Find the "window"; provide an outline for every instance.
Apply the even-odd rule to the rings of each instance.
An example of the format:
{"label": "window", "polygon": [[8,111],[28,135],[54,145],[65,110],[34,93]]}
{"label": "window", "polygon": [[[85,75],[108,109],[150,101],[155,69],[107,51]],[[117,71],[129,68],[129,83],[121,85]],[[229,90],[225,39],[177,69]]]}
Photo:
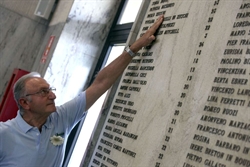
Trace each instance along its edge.
{"label": "window", "polygon": [[[126,41],[133,23],[139,10],[142,0],[126,0],[121,11],[118,12],[119,18],[117,17],[117,23],[111,30],[108,38],[104,47],[96,68],[94,73],[96,74],[104,67],[112,61],[122,53],[124,49]],[[101,109],[106,97],[107,92],[98,99],[98,100],[89,110],[82,127],[77,140],[73,151],[69,160],[68,167],[80,166],[82,159],[88,144],[93,131]]]}
{"label": "window", "polygon": [[123,24],[127,23],[134,22],[136,18],[138,12],[141,4],[142,2],[142,0],[129,0],[125,2],[125,7],[122,9],[124,9],[121,13],[120,17],[117,24]]}
{"label": "window", "polygon": [[[86,117],[83,125],[80,132],[76,143],[75,148],[72,154],[68,167],[75,167],[80,165],[82,158],[84,153],[83,150],[86,150],[88,143],[97,120],[99,113],[100,112],[105,99],[107,94],[107,92],[102,95],[88,111],[88,113]],[[118,56],[116,55],[120,55],[122,52],[124,48],[124,46],[113,46],[109,55],[109,56],[108,60],[106,64],[108,64]]]}

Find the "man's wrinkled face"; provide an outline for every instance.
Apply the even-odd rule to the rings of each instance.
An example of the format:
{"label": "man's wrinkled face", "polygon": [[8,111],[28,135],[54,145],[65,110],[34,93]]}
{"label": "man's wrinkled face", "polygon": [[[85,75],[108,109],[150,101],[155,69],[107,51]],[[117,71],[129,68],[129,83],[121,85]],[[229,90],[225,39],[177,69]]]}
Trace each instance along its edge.
{"label": "man's wrinkled face", "polygon": [[42,78],[35,77],[28,80],[25,85],[26,92],[25,97],[27,100],[27,109],[25,109],[31,112],[31,113],[40,115],[46,114],[46,115],[56,111],[56,109],[54,101],[56,98],[55,94],[52,91],[49,84]]}

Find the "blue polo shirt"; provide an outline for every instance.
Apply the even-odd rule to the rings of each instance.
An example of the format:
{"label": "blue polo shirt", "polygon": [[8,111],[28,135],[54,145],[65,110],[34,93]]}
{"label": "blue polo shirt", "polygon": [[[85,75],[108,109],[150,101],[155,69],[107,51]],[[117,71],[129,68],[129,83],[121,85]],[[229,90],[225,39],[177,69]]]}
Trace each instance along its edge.
{"label": "blue polo shirt", "polygon": [[[85,110],[86,104],[86,96],[85,91],[78,96],[72,100],[68,102],[63,105],[56,107],[57,111],[51,114],[48,118],[46,122],[42,127],[41,134],[38,128],[31,126],[24,121],[19,112],[15,118],[6,122],[0,122],[0,166],[3,167],[58,167],[62,166],[63,159],[67,141],[67,138],[70,133],[72,129],[86,114]],[[59,134],[64,138],[64,142],[62,145],[56,146],[51,143],[50,139],[54,134]]]}

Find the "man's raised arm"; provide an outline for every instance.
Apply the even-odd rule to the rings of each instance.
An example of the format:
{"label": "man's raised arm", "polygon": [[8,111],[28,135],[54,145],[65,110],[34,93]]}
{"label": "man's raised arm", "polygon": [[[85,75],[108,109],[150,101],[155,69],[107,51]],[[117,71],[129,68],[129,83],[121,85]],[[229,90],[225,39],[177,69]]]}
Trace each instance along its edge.
{"label": "man's raised arm", "polygon": [[[128,52],[124,51],[120,56],[110,63],[110,64],[100,71],[94,81],[88,89],[87,87],[86,94],[86,110],[88,110],[96,100],[112,86],[117,79],[123,72],[132,59],[133,58]],[[130,50],[134,53],[137,53],[141,48],[146,46],[150,44],[151,42],[155,40],[155,38],[154,34],[162,22],[164,17],[160,16],[157,20],[151,27],[151,28],[147,30],[145,34],[137,40],[130,46]]]}

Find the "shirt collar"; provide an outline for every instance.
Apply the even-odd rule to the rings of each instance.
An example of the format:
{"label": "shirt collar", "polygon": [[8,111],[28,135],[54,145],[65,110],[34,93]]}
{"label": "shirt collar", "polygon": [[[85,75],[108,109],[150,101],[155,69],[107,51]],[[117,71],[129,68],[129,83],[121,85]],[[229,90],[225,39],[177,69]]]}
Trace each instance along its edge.
{"label": "shirt collar", "polygon": [[16,119],[18,124],[21,129],[24,133],[27,133],[30,129],[34,128],[32,126],[25,122],[21,115],[19,109],[16,117]]}
{"label": "shirt collar", "polygon": [[[25,121],[24,120],[21,115],[19,109],[16,117],[16,119],[18,124],[21,129],[24,133],[27,133],[30,129],[34,128],[34,127],[30,125]],[[45,128],[51,128],[52,126],[50,122],[47,120],[49,119],[47,119],[45,124],[42,126],[45,126]]]}
{"label": "shirt collar", "polygon": [[46,128],[52,128],[52,125],[50,121],[49,122],[50,118],[49,120],[50,117],[48,117],[44,125],[42,125]]}

